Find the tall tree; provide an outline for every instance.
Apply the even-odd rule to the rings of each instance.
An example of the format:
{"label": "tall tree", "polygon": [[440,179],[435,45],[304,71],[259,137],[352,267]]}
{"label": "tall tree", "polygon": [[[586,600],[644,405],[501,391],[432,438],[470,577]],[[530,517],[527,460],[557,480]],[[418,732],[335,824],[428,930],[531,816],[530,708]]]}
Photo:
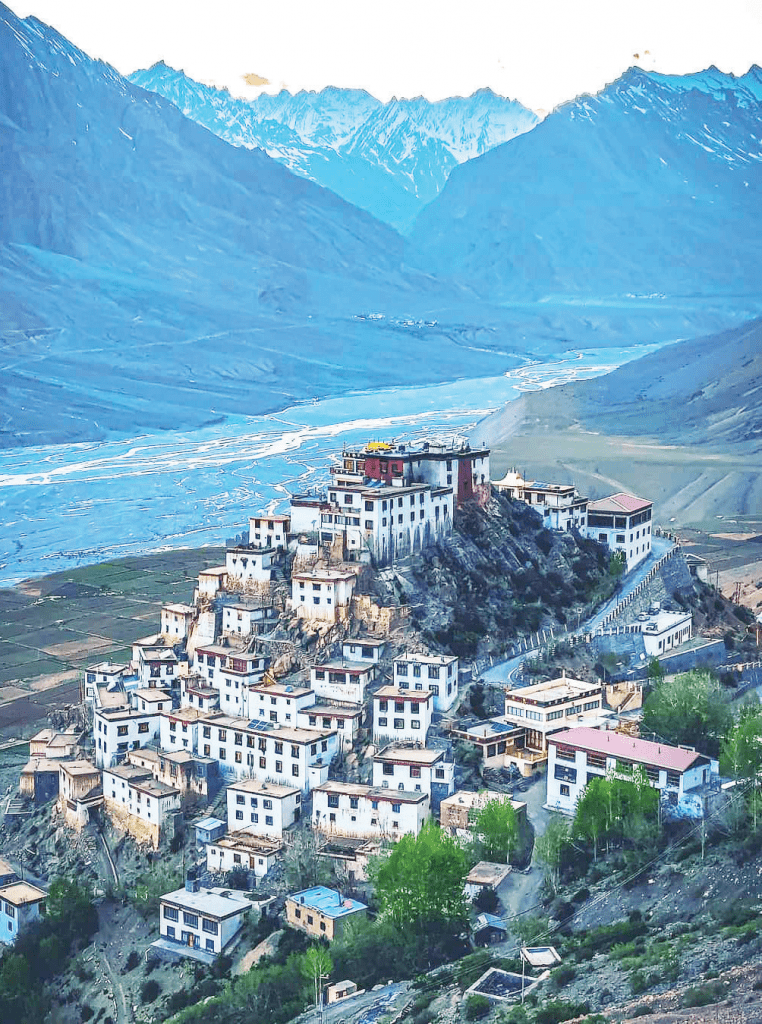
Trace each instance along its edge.
{"label": "tall tree", "polygon": [[569,829],[568,822],[559,815],[554,815],[548,822],[544,832],[535,838],[534,849],[534,858],[543,866],[547,881],[554,893],[558,890],[563,852],[569,842]]}
{"label": "tall tree", "polygon": [[322,983],[331,973],[333,969],[333,962],[327,948],[320,944],[313,944],[306,952],[302,961],[301,970],[304,977],[313,982],[315,1001],[316,1006],[321,1004]]}
{"label": "tall tree", "polygon": [[406,834],[393,847],[390,852],[372,867],[372,879],[382,912],[390,917],[398,926],[413,929],[420,933],[426,932],[431,925],[455,932],[468,920],[468,909],[464,891],[465,879],[469,869],[468,857],[464,849],[429,819],[418,835]]}
{"label": "tall tree", "polygon": [[722,772],[731,775],[736,779],[747,783],[754,827],[756,831],[759,777],[762,770],[762,706],[757,702],[744,702],[740,710],[738,719],[722,744],[720,755],[720,767]]}
{"label": "tall tree", "polygon": [[510,863],[511,850],[516,846],[518,839],[518,822],[510,798],[506,797],[489,800],[475,816],[471,831],[481,856],[491,861]]}
{"label": "tall tree", "polygon": [[577,801],[572,829],[572,834],[576,837],[584,839],[592,845],[594,861],[597,861],[599,842],[606,834],[609,821],[608,790],[605,777],[597,777],[590,780]]}
{"label": "tall tree", "polygon": [[645,702],[643,710],[643,730],[654,733],[666,743],[691,745],[701,752],[716,757],[719,753],[721,741],[732,724],[732,716],[725,693],[720,683],[707,672],[691,671],[671,678],[660,680]]}

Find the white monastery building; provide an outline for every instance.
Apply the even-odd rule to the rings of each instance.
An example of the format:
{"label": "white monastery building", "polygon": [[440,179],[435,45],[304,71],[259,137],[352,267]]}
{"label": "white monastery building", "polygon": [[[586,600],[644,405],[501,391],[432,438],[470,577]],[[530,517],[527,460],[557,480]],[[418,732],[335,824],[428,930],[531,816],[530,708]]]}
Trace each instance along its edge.
{"label": "white monastery building", "polygon": [[407,742],[424,744],[431,722],[433,707],[433,694],[428,690],[419,691],[402,689],[394,686],[383,686],[373,694],[373,741],[377,743],[384,742]]}
{"label": "white monastery building", "polygon": [[284,831],[292,826],[300,818],[302,799],[301,789],[253,779],[244,779],[230,784],[227,789],[227,823],[229,832],[246,832],[254,835],[281,840]]}
{"label": "white monastery building", "polygon": [[626,566],[627,572],[648,556],[651,550],[652,502],[623,492],[605,498],[589,502],[587,536],[608,546],[610,550],[623,552],[626,558]]}
{"label": "white monastery building", "polygon": [[435,711],[448,711],[458,698],[458,677],[459,665],[457,657],[417,653],[407,653],[394,662],[394,685],[400,688],[418,690],[425,689],[430,690],[433,696],[433,707]]}
{"label": "white monastery building", "polygon": [[313,790],[313,828],[326,835],[362,839],[376,838],[394,840],[407,833],[417,835],[430,814],[430,801],[427,793],[394,790],[351,783],[329,781]]}

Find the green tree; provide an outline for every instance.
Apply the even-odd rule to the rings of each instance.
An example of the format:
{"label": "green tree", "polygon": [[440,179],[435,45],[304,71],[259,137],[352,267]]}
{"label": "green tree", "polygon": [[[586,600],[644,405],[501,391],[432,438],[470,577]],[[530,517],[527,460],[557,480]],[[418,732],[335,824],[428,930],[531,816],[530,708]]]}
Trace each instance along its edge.
{"label": "green tree", "polygon": [[518,824],[515,812],[509,798],[492,799],[477,813],[471,830],[475,846],[480,856],[490,861],[510,863],[510,855],[518,840]]}
{"label": "green tree", "polygon": [[732,724],[732,717],[726,696],[719,682],[707,672],[692,671],[672,678],[659,681],[645,702],[643,710],[643,730],[654,733],[666,743],[691,745],[701,752],[715,757],[719,754],[720,744]]}
{"label": "green tree", "polygon": [[762,766],[762,706],[757,702],[748,701],[742,705],[737,721],[721,745],[720,758],[720,768],[722,772],[748,784],[749,799],[755,831],[757,826],[758,781]]}
{"label": "green tree", "polygon": [[554,815],[548,822],[544,832],[535,838],[534,849],[534,858],[543,866],[547,882],[554,893],[558,891],[563,853],[569,842],[569,828],[567,820],[558,815]]}
{"label": "green tree", "polygon": [[469,869],[469,862],[465,850],[430,819],[417,836],[406,834],[394,846],[389,853],[372,867],[372,877],[376,895],[383,913],[388,916],[399,926],[410,929],[419,934],[426,932],[433,926],[449,932],[458,931],[468,919],[468,909],[464,891],[464,882]]}
{"label": "green tree", "polygon": [[581,838],[592,845],[594,861],[597,861],[599,842],[606,835],[610,814],[606,781],[605,777],[596,777],[590,780],[577,801],[572,829],[572,833],[576,838]]}
{"label": "green tree", "polygon": [[333,962],[327,948],[320,944],[313,944],[304,955],[301,968],[302,975],[313,983],[316,1007],[321,1002],[320,997],[322,990],[322,981],[330,975],[333,969]]}
{"label": "green tree", "polygon": [[609,575],[614,578],[619,578],[624,574],[626,567],[626,553],[620,550],[616,550],[611,553],[609,561],[608,570]]}

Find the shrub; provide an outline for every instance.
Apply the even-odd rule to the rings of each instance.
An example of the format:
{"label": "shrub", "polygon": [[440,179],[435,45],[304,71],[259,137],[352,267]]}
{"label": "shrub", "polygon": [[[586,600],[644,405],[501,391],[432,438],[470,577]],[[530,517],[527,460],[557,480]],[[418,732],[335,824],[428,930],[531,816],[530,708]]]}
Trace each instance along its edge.
{"label": "shrub", "polygon": [[154,979],[149,979],[141,986],[141,999],[144,1004],[152,1002],[157,998],[161,991],[159,983]]}
{"label": "shrub", "polygon": [[481,911],[488,913],[492,913],[497,908],[498,902],[498,897],[495,889],[490,886],[484,886],[476,896],[473,901],[474,906]]}
{"label": "shrub", "polygon": [[684,994],[682,1002],[682,1007],[698,1007],[717,1002],[725,995],[725,987],[721,981],[715,981],[708,984],[688,989]]}
{"label": "shrub", "polygon": [[131,971],[138,966],[140,961],[140,957],[136,950],[132,950],[129,954],[125,966],[125,971]]}
{"label": "shrub", "polygon": [[565,965],[556,969],[553,973],[553,979],[556,985],[560,988],[567,984],[575,978],[577,972],[575,967],[569,965]]}
{"label": "shrub", "polygon": [[573,895],[572,900],[573,903],[580,903],[585,901],[589,898],[590,894],[590,890],[586,887],[583,886]]}
{"label": "shrub", "polygon": [[184,835],[182,831],[177,831],[171,838],[169,842],[169,848],[171,853],[177,853],[182,847],[184,839]]}
{"label": "shrub", "polygon": [[92,1007],[88,1004],[84,1004],[81,1009],[81,1021],[86,1022],[90,1020],[94,1015],[94,1011]]}
{"label": "shrub", "polygon": [[242,890],[248,888],[248,871],[242,865],[237,865],[226,874],[226,885],[233,889],[238,889]]}
{"label": "shrub", "polygon": [[465,1016],[468,1021],[479,1019],[485,1016],[491,1010],[491,1003],[486,997],[478,994],[472,994],[467,999],[465,1005]]}
{"label": "shrub", "polygon": [[575,1003],[563,1000],[554,1000],[547,1003],[535,1013],[534,1024],[559,1024],[564,1021],[587,1014],[589,1010],[589,1002]]}
{"label": "shrub", "polygon": [[643,972],[639,970],[632,971],[630,978],[630,983],[631,993],[634,995],[640,995],[648,989],[648,982]]}
{"label": "shrub", "polygon": [[630,1016],[634,1018],[641,1017],[653,1014],[653,1008],[646,1004],[642,1004],[630,1010]]}

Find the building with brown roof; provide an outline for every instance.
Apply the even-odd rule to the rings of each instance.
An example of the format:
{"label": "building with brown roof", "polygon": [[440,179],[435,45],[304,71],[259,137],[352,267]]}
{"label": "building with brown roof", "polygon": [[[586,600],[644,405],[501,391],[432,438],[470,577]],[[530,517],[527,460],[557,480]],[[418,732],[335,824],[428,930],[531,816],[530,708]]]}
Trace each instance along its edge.
{"label": "building with brown roof", "polygon": [[650,554],[653,502],[624,492],[619,492],[605,498],[589,502],[588,509],[586,536],[608,546],[611,551],[621,551],[625,556],[628,571],[638,564]]}

